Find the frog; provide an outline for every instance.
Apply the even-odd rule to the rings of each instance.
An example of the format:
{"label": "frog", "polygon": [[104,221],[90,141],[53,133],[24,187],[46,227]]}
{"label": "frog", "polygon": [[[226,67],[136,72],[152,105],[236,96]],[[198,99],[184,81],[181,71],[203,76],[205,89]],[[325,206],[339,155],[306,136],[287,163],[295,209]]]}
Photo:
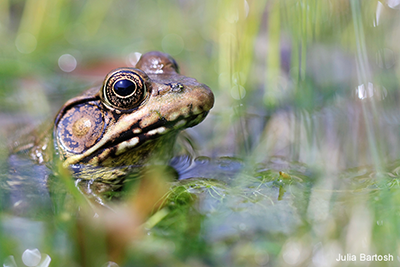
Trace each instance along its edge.
{"label": "frog", "polygon": [[208,86],[194,79],[180,74],[177,62],[168,54],[156,51],[152,51],[142,55],[134,67],[123,67],[112,70],[105,77],[102,85],[90,88],[79,95],[67,101],[57,113],[53,122],[42,127],[43,131],[39,134],[31,134],[28,142],[17,142],[13,149],[12,154],[25,153],[30,159],[38,164],[52,166],[56,163],[69,170],[75,179],[91,181],[99,181],[103,184],[119,184],[132,169],[138,169],[150,163],[155,164],[168,162],[178,135],[184,129],[195,126],[204,120],[214,104],[214,95]]}

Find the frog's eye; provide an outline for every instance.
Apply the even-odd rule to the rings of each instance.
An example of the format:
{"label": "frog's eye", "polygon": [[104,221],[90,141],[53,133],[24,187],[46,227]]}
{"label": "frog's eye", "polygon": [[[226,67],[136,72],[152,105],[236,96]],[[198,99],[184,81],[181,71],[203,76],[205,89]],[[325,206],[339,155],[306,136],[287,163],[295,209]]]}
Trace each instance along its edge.
{"label": "frog's eye", "polygon": [[135,108],[141,104],[146,97],[147,91],[145,83],[142,77],[138,73],[135,69],[119,69],[110,73],[106,78],[103,85],[102,92],[102,97],[105,103],[114,108],[125,110],[129,110]]}

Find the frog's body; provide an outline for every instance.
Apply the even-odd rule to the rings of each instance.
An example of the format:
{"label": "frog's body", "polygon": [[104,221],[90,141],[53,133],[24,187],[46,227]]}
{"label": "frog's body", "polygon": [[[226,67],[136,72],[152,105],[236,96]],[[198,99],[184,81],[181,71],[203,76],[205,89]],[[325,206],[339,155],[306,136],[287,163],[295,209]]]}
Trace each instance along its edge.
{"label": "frog's body", "polygon": [[176,61],[166,54],[159,52],[150,52],[143,55],[134,68],[122,68],[114,70],[107,75],[101,88],[91,88],[80,95],[66,102],[57,115],[51,130],[46,134],[27,145],[17,146],[15,151],[28,150],[31,157],[39,163],[52,162],[54,155],[63,162],[64,167],[71,167],[79,178],[108,180],[120,175],[123,170],[132,166],[142,166],[150,159],[165,159],[169,157],[178,132],[184,129],[198,124],[204,119],[213,105],[214,99],[212,92],[207,86],[198,82],[194,79],[179,74]]}

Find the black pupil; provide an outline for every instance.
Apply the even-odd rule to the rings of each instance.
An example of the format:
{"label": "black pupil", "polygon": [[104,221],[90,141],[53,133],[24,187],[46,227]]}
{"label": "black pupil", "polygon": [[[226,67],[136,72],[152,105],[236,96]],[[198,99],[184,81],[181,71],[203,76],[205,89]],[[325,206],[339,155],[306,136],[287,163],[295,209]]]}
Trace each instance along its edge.
{"label": "black pupil", "polygon": [[136,84],[133,82],[129,80],[124,79],[119,81],[114,84],[114,90],[117,95],[124,97],[129,95],[133,93],[136,89]]}

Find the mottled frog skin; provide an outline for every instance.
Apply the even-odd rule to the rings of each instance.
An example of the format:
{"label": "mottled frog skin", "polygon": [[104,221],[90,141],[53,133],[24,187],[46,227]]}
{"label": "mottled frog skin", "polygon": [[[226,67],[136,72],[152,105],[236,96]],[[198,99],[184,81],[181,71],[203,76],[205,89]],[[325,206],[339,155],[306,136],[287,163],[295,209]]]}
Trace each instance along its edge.
{"label": "mottled frog skin", "polygon": [[174,59],[168,55],[160,52],[150,52],[142,55],[135,68],[121,68],[111,71],[105,78],[102,86],[89,89],[79,96],[67,101],[56,116],[52,131],[52,136],[37,138],[30,149],[30,156],[40,163],[48,162],[59,158],[63,166],[71,168],[79,178],[90,179],[113,179],[115,175],[122,175],[126,166],[142,166],[150,160],[159,159],[166,159],[170,156],[177,134],[183,129],[197,125],[205,118],[214,103],[214,97],[209,87],[192,78],[179,74],[178,66]]}

